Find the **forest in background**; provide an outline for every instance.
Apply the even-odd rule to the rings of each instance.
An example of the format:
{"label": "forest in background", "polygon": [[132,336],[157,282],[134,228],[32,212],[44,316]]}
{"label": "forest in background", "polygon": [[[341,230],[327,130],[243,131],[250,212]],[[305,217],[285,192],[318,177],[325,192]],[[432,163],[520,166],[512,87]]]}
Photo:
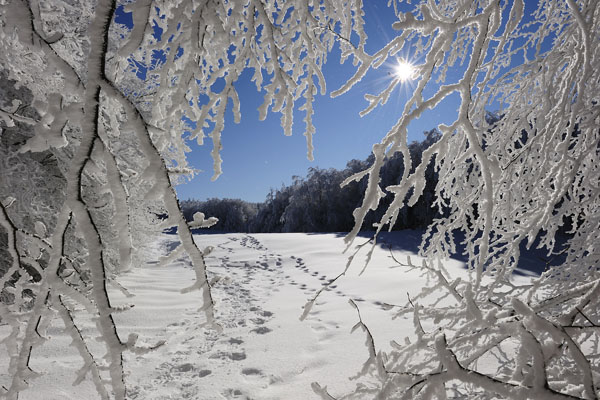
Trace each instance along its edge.
{"label": "forest in background", "polygon": [[[354,226],[353,211],[360,206],[367,183],[365,179],[342,186],[345,179],[372,166],[374,159],[372,154],[364,160],[353,159],[347,163],[344,169],[323,169],[316,167],[309,168],[306,177],[294,176],[290,185],[283,185],[278,189],[271,189],[263,203],[252,203],[239,199],[224,199],[212,198],[204,201],[189,199],[181,201],[181,207],[186,220],[192,221],[194,213],[201,212],[208,217],[218,217],[219,223],[200,231],[273,233],[286,232],[349,232]],[[434,160],[430,161],[426,171],[427,182],[422,197],[414,206],[401,209],[392,230],[424,228],[429,225],[438,214],[439,210],[435,202],[435,188],[438,177],[434,169]],[[388,187],[399,183],[405,170],[402,153],[396,153],[386,160],[381,172],[381,187]],[[437,128],[423,133],[425,137],[422,141],[413,141],[409,146],[413,169],[421,162],[423,151],[440,139],[441,135]],[[364,230],[374,230],[373,224],[379,222],[392,201],[392,196],[385,196],[375,211],[368,214],[363,224]],[[498,119],[491,113],[488,120],[491,124]]]}

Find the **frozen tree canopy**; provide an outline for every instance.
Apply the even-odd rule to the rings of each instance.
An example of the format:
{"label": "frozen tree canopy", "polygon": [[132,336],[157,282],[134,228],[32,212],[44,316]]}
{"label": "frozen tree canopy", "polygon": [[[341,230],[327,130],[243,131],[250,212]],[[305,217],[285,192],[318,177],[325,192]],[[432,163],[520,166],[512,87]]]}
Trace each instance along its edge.
{"label": "frozen tree canopy", "polygon": [[[398,310],[398,316],[413,314],[416,338],[393,344],[396,350],[388,355],[371,349],[365,379],[348,398],[594,398],[598,398],[600,383],[599,342],[600,247],[597,237],[600,230],[600,68],[600,3],[592,0],[540,0],[532,15],[525,15],[525,1],[422,1],[409,13],[398,12],[397,36],[372,56],[357,48],[352,55],[358,66],[355,76],[333,94],[346,93],[366,72],[401,54],[414,54],[416,75],[415,89],[396,124],[373,148],[374,164],[345,181],[368,179],[362,206],[354,210],[355,228],[346,238],[350,247],[368,211],[376,209],[383,195],[393,197],[390,207],[376,226],[377,232],[394,223],[403,204],[414,205],[424,191],[426,167],[432,162],[439,177],[436,189],[436,203],[443,214],[427,230],[420,251],[429,260],[421,265],[398,259],[408,269],[419,269],[432,283]],[[421,163],[412,169],[407,143],[407,126],[426,110],[443,106],[444,100],[455,94],[461,96],[454,123],[438,126],[442,138],[424,151]],[[566,252],[566,262],[548,269],[530,285],[515,285],[511,279],[523,243],[545,249],[550,259]],[[406,166],[400,184],[380,188],[380,172],[385,158],[401,152]],[[468,260],[469,280],[450,276],[440,261],[456,251],[460,237]],[[401,84],[399,77],[379,94],[366,96],[368,112],[387,100],[392,89]],[[499,366],[495,374],[483,373],[480,365],[495,357]],[[328,392],[315,383],[315,391],[328,400]],[[490,119],[487,110],[496,108],[497,117]]]}
{"label": "frozen tree canopy", "polygon": [[[144,353],[162,344],[139,346],[133,334],[126,340],[117,333],[112,315],[122,310],[112,306],[106,285],[119,287],[118,274],[140,264],[146,258],[145,245],[165,229],[176,228],[180,244],[172,253],[190,258],[197,279],[181,291],[201,290],[206,324],[214,325],[213,301],[203,256],[210,252],[195,245],[190,229],[216,223],[210,216],[196,214],[190,227],[183,217],[173,186],[194,173],[185,160],[189,142],[211,137],[215,180],[221,173],[221,136],[229,103],[237,122],[241,111],[235,83],[244,69],[251,69],[256,89],[265,93],[259,116],[280,112],[283,132],[290,135],[295,105],[303,112],[309,160],[312,156],[313,98],[327,91],[321,69],[335,43],[340,47],[342,61],[353,61],[357,73],[331,95],[348,93],[368,72],[409,53],[413,60],[414,90],[396,123],[373,149],[373,163],[344,182],[365,181],[363,204],[354,211],[355,227],[346,239],[349,249],[371,209],[375,211],[384,195],[393,199],[375,228],[377,232],[394,225],[404,204],[414,205],[423,193],[430,163],[438,177],[434,199],[442,216],[429,226],[422,245],[423,265],[397,259],[404,268],[421,270],[431,283],[397,310],[399,316],[412,315],[415,336],[394,342],[392,353],[379,352],[355,302],[360,331],[367,335],[368,359],[359,374],[356,390],[343,398],[597,398],[600,390],[600,312],[600,251],[597,238],[600,226],[600,4],[595,0],[540,0],[530,15],[523,0],[457,0],[389,1],[398,35],[372,55],[367,52],[361,0],[132,1],[100,0],[3,0],[0,5],[0,319],[11,331],[0,340],[9,355],[10,385],[0,387],[0,396],[15,400],[37,374],[29,365],[33,350],[48,339],[45,330],[53,317],[62,320],[82,360],[75,384],[91,376],[100,398],[126,399],[123,363],[124,352]],[[452,96],[459,98],[455,122],[437,127],[440,135],[413,165],[407,141],[408,124],[430,108],[445,107]],[[511,280],[523,244],[545,248],[550,258],[564,252],[566,261],[524,286]],[[441,261],[456,250],[462,239],[469,268],[468,279],[450,276]],[[399,184],[381,188],[381,171],[386,159],[400,153],[404,166]],[[397,76],[382,92],[366,96],[365,114],[382,104],[409,78]],[[94,339],[81,330],[75,310],[84,310],[96,325]],[[133,16],[132,26],[115,21],[116,8]],[[316,394],[326,399],[333,398],[321,382],[312,384]],[[491,357],[499,366],[493,375],[479,368]],[[103,350],[99,353],[89,346],[98,337]],[[303,318],[310,312],[314,299],[306,306]]]}
{"label": "frozen tree canopy", "polygon": [[[207,324],[213,324],[213,303],[204,263],[204,251],[195,246],[189,227],[181,213],[173,185],[194,171],[186,165],[187,140],[202,142],[206,134],[212,138],[215,179],[221,173],[220,140],[227,103],[231,99],[236,120],[240,120],[239,101],[234,84],[244,69],[252,68],[257,89],[266,92],[260,115],[279,111],[284,133],[291,134],[293,110],[299,100],[305,116],[308,157],[312,159],[313,97],[326,91],[321,68],[338,35],[363,37],[360,5],[351,1],[283,2],[266,0],[206,2],[140,0],[135,2],[99,1],[9,1],[0,3],[0,111],[2,182],[0,189],[0,237],[2,261],[0,265],[0,319],[12,327],[9,336],[1,339],[10,356],[11,385],[0,388],[0,395],[15,399],[36,373],[28,367],[32,350],[46,340],[44,328],[56,313],[61,317],[83,359],[78,382],[91,375],[101,398],[126,398],[122,359],[125,351],[144,352],[133,339],[125,341],[117,334],[112,315],[119,310],[112,307],[105,286],[117,285],[116,275],[144,261],[144,247],[156,233],[175,226],[181,243],[174,254],[187,254],[196,269],[196,282],[186,290],[202,290]],[[106,353],[98,355],[89,350],[89,338],[82,333],[73,315],[75,308],[83,308],[93,317]],[[133,27],[115,22],[115,10],[120,6],[132,13]],[[191,227],[208,226],[217,221],[198,214]],[[190,136],[183,133],[188,120],[197,126]],[[349,44],[340,44],[347,52]]]}

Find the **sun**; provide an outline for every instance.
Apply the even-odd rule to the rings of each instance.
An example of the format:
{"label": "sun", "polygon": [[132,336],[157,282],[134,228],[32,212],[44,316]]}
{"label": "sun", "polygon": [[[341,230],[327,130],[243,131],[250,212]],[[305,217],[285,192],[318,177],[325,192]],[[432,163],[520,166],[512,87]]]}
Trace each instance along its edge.
{"label": "sun", "polygon": [[415,78],[416,71],[414,65],[402,59],[399,59],[397,63],[393,68],[393,75],[399,79],[403,82],[411,80]]}

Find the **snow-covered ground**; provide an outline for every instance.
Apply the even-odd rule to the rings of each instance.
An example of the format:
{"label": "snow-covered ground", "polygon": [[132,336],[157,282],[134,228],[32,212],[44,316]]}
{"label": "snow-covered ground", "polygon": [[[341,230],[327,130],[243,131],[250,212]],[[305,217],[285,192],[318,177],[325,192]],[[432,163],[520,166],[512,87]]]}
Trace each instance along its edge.
{"label": "snow-covered ground", "polygon": [[[200,294],[196,292],[181,294],[180,290],[191,285],[195,275],[183,259],[164,268],[151,263],[122,276],[120,282],[134,297],[128,297],[114,288],[111,295],[114,305],[133,305],[127,311],[114,315],[119,333],[124,340],[132,331],[139,334],[141,343],[152,345],[162,340],[166,343],[149,354],[139,356],[127,353],[125,363],[128,397],[132,399],[304,399],[317,398],[310,387],[313,381],[327,386],[332,395],[347,392],[356,384],[348,378],[357,373],[368,355],[362,330],[350,331],[358,320],[357,312],[348,302],[352,298],[359,307],[364,321],[372,331],[377,348],[387,349],[391,339],[402,340],[413,332],[410,319],[392,319],[390,304],[405,304],[408,293],[416,294],[424,282],[417,272],[408,272],[393,261],[387,248],[378,247],[368,268],[360,277],[364,256],[358,256],[346,275],[321,295],[307,318],[301,322],[302,307],[326,282],[344,270],[348,255],[344,253],[343,235],[331,234],[220,234],[195,236],[201,247],[213,246],[214,250],[206,259],[212,277],[217,276],[221,279],[214,287],[217,320],[223,328],[221,332],[203,327],[204,317],[200,309]],[[31,364],[42,376],[32,381],[33,388],[23,393],[20,399],[97,399],[91,380],[74,387],[72,383],[82,363],[57,317],[48,332],[52,338],[34,352]],[[417,233],[403,232],[386,237],[394,243],[395,257],[404,261],[406,255],[411,253],[414,265],[420,262],[413,252],[419,237]],[[175,237],[167,235],[156,247],[156,258],[174,243]],[[5,349],[0,349],[0,384],[7,384]],[[463,263],[451,259],[445,266],[454,273],[464,274]],[[93,335],[91,327],[84,334]]]}

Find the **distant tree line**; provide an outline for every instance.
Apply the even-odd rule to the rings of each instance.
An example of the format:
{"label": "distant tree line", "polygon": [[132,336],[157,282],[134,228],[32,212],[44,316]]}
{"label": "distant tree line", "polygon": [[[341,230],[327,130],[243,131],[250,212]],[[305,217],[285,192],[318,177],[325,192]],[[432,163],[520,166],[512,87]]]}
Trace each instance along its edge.
{"label": "distant tree line", "polygon": [[[292,184],[276,190],[271,189],[263,203],[251,203],[238,199],[220,199],[214,198],[203,201],[192,199],[182,201],[181,206],[185,217],[188,221],[192,220],[194,213],[200,211],[206,215],[218,218],[219,222],[207,230],[226,232],[346,232],[351,230],[354,224],[352,211],[361,205],[367,183],[366,178],[341,187],[342,182],[347,178],[369,167],[373,162],[373,155],[364,160],[351,159],[343,170],[309,167],[307,177],[294,176]],[[401,208],[393,230],[419,228],[429,225],[439,212],[434,202],[434,190],[438,177],[431,161],[426,172],[427,181],[423,195],[414,206]],[[398,153],[387,160],[381,172],[381,187],[387,187],[399,183],[404,171],[404,163],[402,154]],[[424,141],[413,141],[409,147],[413,167],[420,164],[423,151],[440,138],[440,132],[434,129],[424,133],[425,137]],[[385,197],[376,210],[370,212],[363,224],[363,230],[373,230],[373,224],[380,220],[392,199],[390,195]]]}
{"label": "distant tree line", "polygon": [[224,199],[212,198],[205,201],[192,199],[180,201],[180,203],[184,216],[187,221],[192,221],[194,213],[199,211],[205,214],[206,217],[215,217],[220,221],[215,225],[209,228],[202,228],[203,232],[209,230],[213,231],[234,232],[248,232],[248,226],[257,214],[260,204],[247,202],[240,199]]}

